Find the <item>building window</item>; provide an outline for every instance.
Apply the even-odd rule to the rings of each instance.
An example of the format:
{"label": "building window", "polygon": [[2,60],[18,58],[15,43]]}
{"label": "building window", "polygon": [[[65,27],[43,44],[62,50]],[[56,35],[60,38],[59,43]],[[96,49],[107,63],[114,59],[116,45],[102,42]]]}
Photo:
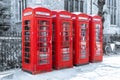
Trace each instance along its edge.
{"label": "building window", "polygon": [[27,0],[19,0],[19,20],[23,19],[22,18],[22,14],[23,10],[27,7]]}
{"label": "building window", "polygon": [[22,16],[21,7],[21,1],[19,1],[19,9],[18,7],[19,11],[19,15],[17,16],[19,16],[19,20],[21,20],[21,14]]}
{"label": "building window", "polygon": [[65,6],[64,4],[65,8],[64,6],[65,10],[72,12],[84,12],[84,0],[64,0],[65,4]]}
{"label": "building window", "polygon": [[116,8],[117,10],[116,4],[116,0],[108,0],[107,2],[109,3],[107,3],[109,11],[111,18],[111,25],[116,25]]}

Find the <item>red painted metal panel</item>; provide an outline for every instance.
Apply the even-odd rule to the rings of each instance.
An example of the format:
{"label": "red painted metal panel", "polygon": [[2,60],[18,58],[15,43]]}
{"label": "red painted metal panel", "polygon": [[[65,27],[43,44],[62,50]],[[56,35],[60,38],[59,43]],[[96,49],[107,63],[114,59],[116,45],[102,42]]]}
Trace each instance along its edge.
{"label": "red painted metal panel", "polygon": [[89,63],[89,16],[86,14],[80,13],[82,14],[77,14],[73,13],[73,18],[72,16],[73,22],[73,37],[74,35],[73,42],[73,56],[74,54],[73,60],[73,64],[76,65],[80,65]]}
{"label": "red painted metal panel", "polygon": [[53,66],[55,69],[59,69],[64,68],[73,67],[73,61],[72,54],[73,56],[72,51],[72,36],[73,38],[72,33],[72,18],[71,13],[70,13],[66,11],[54,11],[52,12],[53,22],[53,43],[52,41],[53,45]]}
{"label": "red painted metal panel", "polygon": [[33,74],[41,73],[42,72],[51,71],[52,69],[52,41],[51,43],[52,39],[52,24],[51,11],[45,8],[44,8],[38,7],[40,8],[31,9],[33,8],[26,8],[23,12],[22,29],[22,69],[29,72]]}
{"label": "red painted metal panel", "polygon": [[102,20],[100,16],[90,16],[90,40],[89,44],[90,42],[89,48],[90,46],[90,62],[101,62],[103,59],[103,46],[102,48],[103,40],[103,35],[102,24]]}

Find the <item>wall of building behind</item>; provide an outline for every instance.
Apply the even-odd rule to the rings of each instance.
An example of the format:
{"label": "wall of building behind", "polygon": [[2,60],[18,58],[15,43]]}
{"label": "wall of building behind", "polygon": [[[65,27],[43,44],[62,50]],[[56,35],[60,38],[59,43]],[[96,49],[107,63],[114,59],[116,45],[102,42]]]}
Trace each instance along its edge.
{"label": "wall of building behind", "polygon": [[18,1],[14,0],[12,0],[11,3],[11,22],[12,22],[11,26],[12,26],[10,30],[12,31],[21,32],[22,27],[21,26],[21,20],[19,20],[19,15],[20,17],[19,12],[19,5]]}
{"label": "wall of building behind", "polygon": [[[32,8],[37,7],[41,7],[39,6],[43,7],[48,8],[51,10],[64,10],[64,0],[27,0],[27,7],[34,7]],[[12,14],[10,15],[12,15],[11,19],[12,25],[11,31],[14,31],[21,32],[21,28],[22,24],[21,26],[21,20],[19,19],[20,15],[19,11],[20,12],[19,4],[19,0],[12,0],[11,3],[12,7],[11,5],[11,10]]]}
{"label": "wall of building behind", "polygon": [[119,19],[120,15],[119,17],[120,12],[120,8],[119,10],[120,4],[119,5],[120,1],[118,0],[116,0],[117,3],[116,8],[117,6],[116,11],[116,24],[115,25],[111,25],[111,24],[110,20],[111,22],[110,12],[108,10],[108,9],[107,5],[108,7],[107,3],[108,4],[107,0],[106,1],[106,3],[104,8],[106,8],[108,12],[109,13],[105,15],[106,19],[106,21],[104,27],[104,34],[111,34],[109,35],[113,34],[117,34],[115,33],[120,34],[120,22],[119,21],[120,17]]}
{"label": "wall of building behind", "polygon": [[[116,25],[111,25],[110,19],[111,21],[110,14],[108,11],[108,9],[107,0],[106,0],[106,4],[104,5],[104,9],[103,10],[108,12],[109,13],[104,15],[105,19],[104,28],[103,33],[107,35],[110,34],[110,35],[113,34],[117,34],[115,33],[120,34],[120,24],[119,20],[120,18],[119,19],[120,16],[119,13],[120,15],[120,8],[119,10],[120,4],[117,3],[120,3],[120,0],[116,0],[117,4],[117,6],[116,4],[117,8],[116,12],[117,10],[116,15],[118,15],[119,17],[115,17],[117,18],[116,21]],[[87,0],[87,14],[97,15],[96,14],[98,13],[98,9],[96,5],[97,5],[97,1],[99,0]],[[92,2],[91,3],[91,1],[92,1]]]}
{"label": "wall of building behind", "polygon": [[[28,0],[27,5],[27,7],[36,7],[40,6],[48,8],[51,10],[64,10],[64,0]],[[120,9],[118,8],[120,5],[119,3],[118,5],[119,2],[120,3],[120,0],[117,0],[117,10],[117,14],[119,17],[118,16],[116,21],[118,22],[116,22],[117,24],[113,26],[114,25],[110,25],[110,14],[104,16],[106,16],[106,21],[104,25],[105,25],[104,34],[113,34],[117,33],[120,34],[120,26],[119,28],[120,23],[119,20],[120,14],[119,16],[120,12]],[[12,15],[13,24],[16,24],[12,26],[14,26],[17,28],[15,29],[20,31],[21,29],[21,22],[18,18],[19,16],[18,1],[14,0],[12,0],[12,3],[10,3],[14,6],[12,7],[13,17]],[[90,14],[95,15],[97,14],[98,10],[97,5],[96,7],[97,3],[97,0],[84,0],[84,12],[90,15]],[[107,0],[106,1],[106,5],[105,6],[108,10],[107,5]]]}
{"label": "wall of building behind", "polygon": [[39,7],[40,6],[48,8],[51,10],[64,10],[64,0],[32,0],[32,2],[29,1],[28,3],[28,7]]}

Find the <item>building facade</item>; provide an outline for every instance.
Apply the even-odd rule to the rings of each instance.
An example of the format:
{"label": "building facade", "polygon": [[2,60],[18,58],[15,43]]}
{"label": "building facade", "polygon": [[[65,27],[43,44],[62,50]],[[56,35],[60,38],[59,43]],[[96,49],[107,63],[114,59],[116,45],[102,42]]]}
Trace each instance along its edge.
{"label": "building facade", "polygon": [[[13,14],[12,17],[12,22],[14,27],[16,28],[13,28],[20,31],[21,29],[21,24],[22,14],[22,10],[26,8],[27,7],[36,7],[40,6],[48,8],[51,10],[66,10],[72,12],[81,12],[86,13],[90,15],[94,15],[98,13],[97,1],[99,0],[12,0],[11,5],[12,5],[11,10]],[[104,18],[105,16],[104,30],[104,34],[116,34],[116,33],[120,34],[120,21],[119,23],[120,17],[119,19],[120,15],[119,16],[120,12],[120,8],[119,10],[120,4],[119,5],[120,1],[120,0],[106,0],[105,5],[103,10],[105,11]]]}

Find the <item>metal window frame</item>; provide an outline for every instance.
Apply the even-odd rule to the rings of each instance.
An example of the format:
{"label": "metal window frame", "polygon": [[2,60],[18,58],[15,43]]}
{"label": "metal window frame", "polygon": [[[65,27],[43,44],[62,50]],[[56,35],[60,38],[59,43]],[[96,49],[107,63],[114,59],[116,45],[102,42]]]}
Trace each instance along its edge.
{"label": "metal window frame", "polygon": [[[82,12],[84,12],[84,2],[86,1],[82,0],[65,0],[64,0],[65,4],[64,6],[66,6],[64,8],[68,11],[73,12],[77,12],[75,11],[80,12],[81,10],[81,8],[82,6]],[[80,3],[81,5],[81,1],[83,2],[83,5],[81,6]],[[77,10],[76,8],[76,5],[78,6]],[[79,2],[76,4],[76,2],[77,1]],[[71,5],[72,5],[72,6],[71,7]]]}
{"label": "metal window frame", "polygon": [[109,11],[110,14],[112,18],[111,19],[113,20],[110,21],[111,25],[116,25],[117,24],[116,20],[117,8],[116,3],[117,5],[116,0],[112,0],[111,2],[111,0],[107,0],[107,4]]}
{"label": "metal window frame", "polygon": [[23,20],[22,19],[22,14],[23,8],[24,10],[27,6],[27,0],[19,0],[19,5],[18,3],[19,7],[18,10],[19,8],[19,21]]}
{"label": "metal window frame", "polygon": [[22,7],[22,4],[21,0],[19,0],[19,17],[18,17],[20,21],[21,19],[22,15],[21,17],[22,13],[21,11]]}

